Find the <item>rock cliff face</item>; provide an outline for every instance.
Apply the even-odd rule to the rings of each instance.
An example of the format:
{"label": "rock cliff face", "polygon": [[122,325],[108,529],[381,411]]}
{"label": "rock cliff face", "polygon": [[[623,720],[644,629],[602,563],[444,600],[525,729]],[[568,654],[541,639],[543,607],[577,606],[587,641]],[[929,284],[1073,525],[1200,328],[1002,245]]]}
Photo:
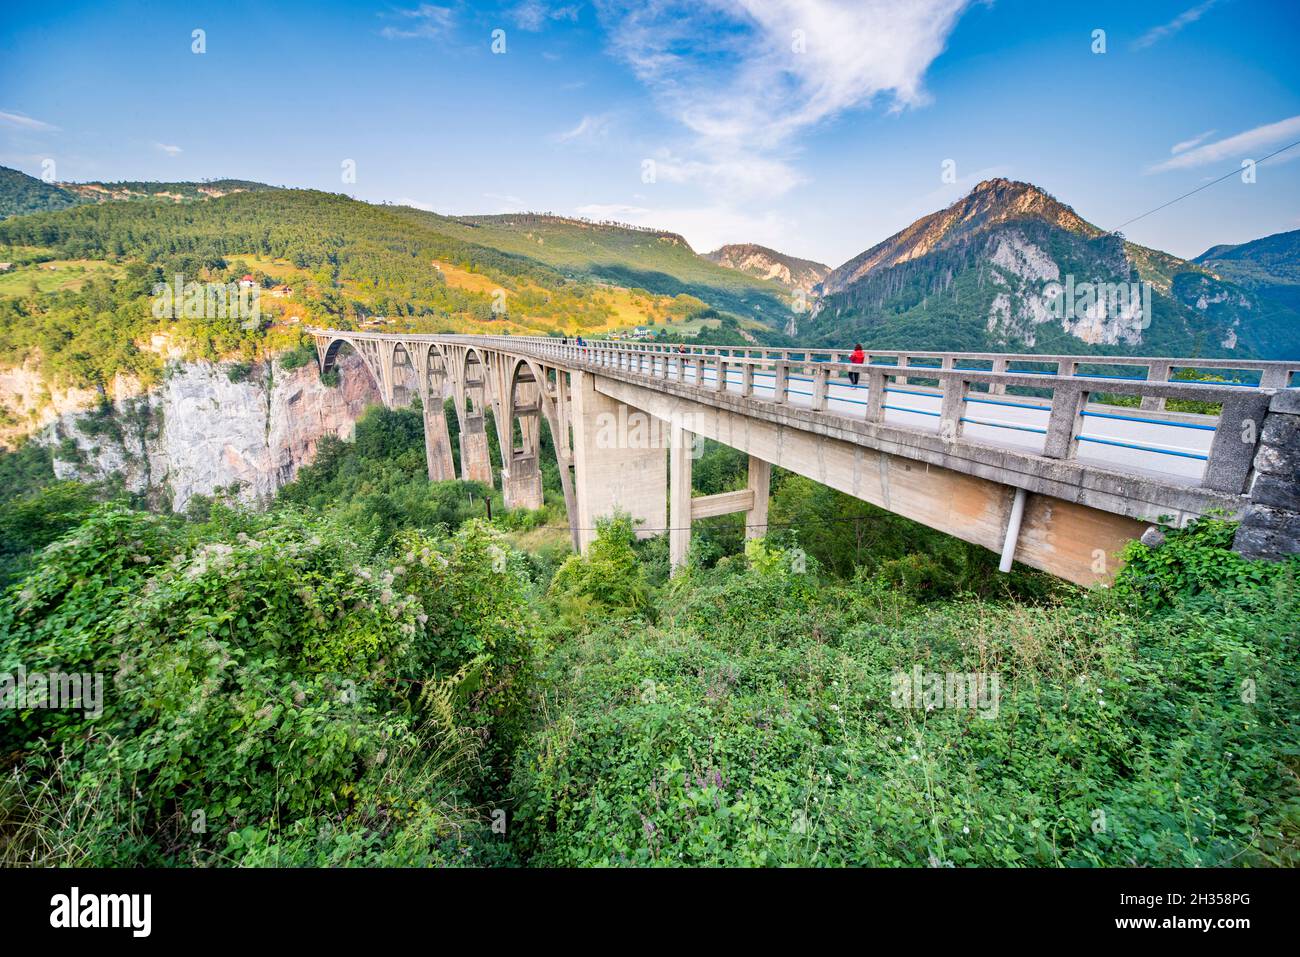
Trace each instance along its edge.
{"label": "rock cliff face", "polygon": [[760,278],[774,280],[788,287],[809,292],[831,272],[830,267],[820,263],[786,255],[766,247],[754,244],[735,244],[723,246],[712,252],[704,254],[704,258],[731,269],[735,269]]}
{"label": "rock cliff face", "polygon": [[[232,381],[230,363],[172,363],[159,387],[143,393],[118,395],[107,409],[94,410],[99,395],[90,392],[89,401],[74,408],[63,407],[45,414],[51,419],[34,438],[55,448],[55,470],[58,477],[94,480],[118,476],[126,488],[181,511],[194,496],[230,490],[243,502],[262,504],[312,460],[321,437],[331,434],[347,439],[365,408],[380,398],[359,357],[349,355],[339,361],[340,384],[333,388],[322,383],[314,364],[286,371],[277,361],[257,363],[247,377]],[[35,391],[29,368],[24,384]],[[18,381],[10,374],[11,387]]]}

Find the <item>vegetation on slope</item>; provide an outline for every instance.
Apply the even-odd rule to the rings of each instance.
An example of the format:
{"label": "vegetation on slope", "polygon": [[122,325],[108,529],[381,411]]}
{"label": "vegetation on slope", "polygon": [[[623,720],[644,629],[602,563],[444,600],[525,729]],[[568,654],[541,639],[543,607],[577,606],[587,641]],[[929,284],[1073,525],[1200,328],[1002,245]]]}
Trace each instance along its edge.
{"label": "vegetation on slope", "polygon": [[[21,575],[0,602],[0,672],[99,671],[106,677],[103,715],[19,707],[0,723],[0,858],[11,863],[121,864],[936,865],[1293,865],[1300,862],[1300,801],[1296,798],[1298,561],[1250,563],[1228,552],[1233,527],[1213,519],[1171,535],[1159,550],[1134,543],[1114,589],[1087,594],[1026,572],[989,589],[987,566],[870,509],[842,521],[843,497],[781,475],[773,507],[797,526],[745,544],[711,525],[686,572],[668,579],[664,539],[636,540],[626,520],[607,523],[590,555],[565,559],[520,553],[500,531],[467,514],[452,485],[414,496],[413,411],[376,414],[268,514],[208,505],[186,518],[159,517],[114,503],[67,511],[65,528],[31,529]],[[910,673],[996,676],[998,695],[962,705],[942,694],[899,708],[896,680]],[[710,447],[699,465],[703,493],[731,483],[738,471],[729,453]],[[17,474],[41,475],[41,462],[0,459]]]}

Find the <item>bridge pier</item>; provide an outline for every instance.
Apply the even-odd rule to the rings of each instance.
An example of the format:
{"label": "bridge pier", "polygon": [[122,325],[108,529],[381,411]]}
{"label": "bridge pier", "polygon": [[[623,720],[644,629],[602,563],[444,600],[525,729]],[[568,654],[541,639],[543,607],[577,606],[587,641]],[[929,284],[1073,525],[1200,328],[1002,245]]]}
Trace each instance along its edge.
{"label": "bridge pier", "polygon": [[509,472],[502,471],[502,490],[504,503],[507,509],[523,508],[532,510],[541,509],[544,503],[542,480],[538,460],[535,455],[514,458],[511,462]]}
{"label": "bridge pier", "polygon": [[752,504],[745,514],[745,539],[762,538],[767,534],[768,504],[770,488],[771,464],[750,454],[748,466],[748,489],[753,495]]}
{"label": "bridge pier", "polygon": [[667,526],[667,456],[660,437],[664,424],[595,390],[596,375],[586,371],[574,371],[571,376],[571,413],[578,538],[581,551],[585,552],[596,536],[596,520],[620,512],[628,514],[638,525],[638,537],[651,537]]}
{"label": "bridge pier", "polygon": [[459,438],[461,461],[461,480],[466,481],[476,481],[492,486],[493,482],[488,440],[483,415],[470,415],[464,417]]}
{"label": "bridge pier", "polygon": [[455,480],[455,472],[448,427],[443,404],[437,396],[426,395],[423,400],[423,417],[427,467],[429,480],[435,482]]}
{"label": "bridge pier", "polygon": [[760,538],[766,535],[771,464],[750,454],[747,487],[742,490],[692,498],[692,481],[695,435],[677,423],[671,428],[669,475],[669,535],[670,567],[674,570],[686,564],[689,554],[693,520],[738,512],[744,512],[745,539]]}
{"label": "bridge pier", "polygon": [[674,571],[686,563],[689,552],[693,514],[692,505],[692,448],[694,435],[677,424],[672,424],[670,442],[669,517],[671,522],[669,534],[670,568]]}

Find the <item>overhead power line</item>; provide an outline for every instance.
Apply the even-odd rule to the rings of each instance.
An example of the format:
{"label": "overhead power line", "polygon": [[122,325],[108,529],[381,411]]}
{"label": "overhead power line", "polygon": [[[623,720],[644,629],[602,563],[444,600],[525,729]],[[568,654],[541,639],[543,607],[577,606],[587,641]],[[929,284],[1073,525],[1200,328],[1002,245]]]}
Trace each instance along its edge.
{"label": "overhead power line", "polygon": [[[1240,166],[1217,178],[1129,220],[1115,228],[1112,232],[1116,233],[1135,222],[1140,220],[1218,183],[1240,172]],[[1300,139],[1271,153],[1255,162],[1259,165],[1275,156],[1300,144]]]}

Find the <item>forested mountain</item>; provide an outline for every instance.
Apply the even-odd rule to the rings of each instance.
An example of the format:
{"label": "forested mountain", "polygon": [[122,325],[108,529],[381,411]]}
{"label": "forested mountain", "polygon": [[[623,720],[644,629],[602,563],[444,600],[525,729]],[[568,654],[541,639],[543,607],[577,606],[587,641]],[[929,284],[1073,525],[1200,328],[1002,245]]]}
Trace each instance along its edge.
{"label": "forested mountain", "polygon": [[172,333],[196,357],[259,349],[264,330],[242,328],[239,320],[156,319],[149,300],[155,285],[181,274],[189,281],[230,283],[250,273],[282,298],[262,297],[267,321],[350,325],[371,320],[422,331],[587,334],[640,325],[694,328],[729,317],[752,327],[751,337],[765,334],[755,316],[787,309],[782,288],[705,262],[678,238],[621,227],[549,219],[538,225],[520,221],[458,221],[401,207],[368,204],[335,194],[299,190],[241,191],[202,203],[110,202],[18,217],[0,223],[0,260],[16,263],[0,280],[0,359],[12,364],[38,353],[46,371],[78,385],[104,384],[121,370],[148,378],[161,361],[138,346],[156,332]]}
{"label": "forested mountain", "polygon": [[[813,319],[800,330],[801,338],[828,343],[858,339],[880,348],[896,348],[1116,354],[1293,356],[1300,353],[1296,339],[1280,335],[1268,309],[1250,289],[1217,277],[1205,268],[1104,232],[1032,184],[996,179],[982,183],[952,206],[922,219],[832,271],[817,291],[822,295]],[[1139,283],[1150,283],[1150,310],[1136,297],[1106,301],[1097,286],[1129,292]],[[1085,284],[1093,285],[1087,297],[1072,297]]]}
{"label": "forested mountain", "polygon": [[16,170],[0,166],[0,219],[41,211],[62,209],[79,203],[79,198],[66,190]]}
{"label": "forested mountain", "polygon": [[830,267],[818,262],[794,257],[757,244],[730,244],[703,255],[706,259],[760,278],[775,280],[788,287],[808,292],[824,280],[831,271]]}
{"label": "forested mountain", "polygon": [[1247,289],[1259,300],[1261,316],[1251,329],[1279,343],[1278,352],[1288,358],[1300,357],[1300,230],[1273,235],[1238,245],[1222,245],[1211,248],[1193,260],[1216,275]]}
{"label": "forested mountain", "polygon": [[142,182],[138,181],[106,182],[93,181],[48,183],[17,170],[0,166],[0,219],[35,212],[59,210],[83,203],[102,203],[116,201],[194,202],[221,197],[236,192],[254,192],[275,189],[268,185],[244,180],[226,179],[196,182]]}
{"label": "forested mountain", "polygon": [[[729,316],[739,341],[786,342],[827,345],[859,340],[876,348],[1293,357],[1300,354],[1300,281],[1294,275],[1295,232],[1231,248],[1215,247],[1194,264],[1104,232],[1032,184],[992,179],[946,209],[927,216],[834,270],[754,245],[737,245],[699,256],[678,234],[536,213],[451,217],[405,207],[362,203],[336,194],[276,189],[235,179],[195,183],[46,184],[14,171],[4,171],[9,208],[76,205],[13,218],[0,226],[0,259],[17,265],[0,284],[0,352],[12,358],[35,346],[50,360],[88,329],[84,296],[93,286],[122,313],[111,353],[132,351],[131,341],[153,323],[139,302],[162,274],[228,281],[252,269],[267,286],[282,283],[296,290],[284,313],[306,321],[356,323],[380,317],[426,330],[590,334],[643,325],[692,333]],[[44,268],[51,258],[88,272],[84,282],[55,284]],[[232,337],[189,329],[206,353],[230,347]],[[1110,299],[1100,289],[1139,292],[1149,282],[1149,298]],[[798,310],[792,292],[811,288],[811,310]],[[129,266],[132,287],[115,288],[122,270]],[[1099,290],[1094,298],[1073,295],[1091,283]]]}
{"label": "forested mountain", "polygon": [[663,296],[690,295],[706,302],[712,307],[776,327],[783,326],[791,308],[790,296],[779,284],[719,266],[694,252],[683,236],[670,232],[535,213],[456,217],[452,218],[403,207],[402,212],[414,221],[433,225],[438,231],[457,238],[552,266],[564,276],[641,289]]}

